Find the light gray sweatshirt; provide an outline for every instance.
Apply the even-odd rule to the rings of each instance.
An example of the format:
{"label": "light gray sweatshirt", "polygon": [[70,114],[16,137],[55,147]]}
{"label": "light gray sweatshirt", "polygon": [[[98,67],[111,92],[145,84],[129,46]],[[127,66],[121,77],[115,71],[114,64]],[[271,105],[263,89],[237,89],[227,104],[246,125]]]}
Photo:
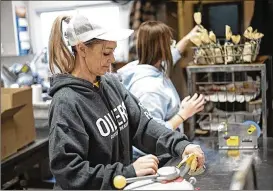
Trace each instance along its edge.
{"label": "light gray sweatshirt", "polygon": [[[117,72],[121,79],[123,84],[131,93],[137,97],[140,101],[148,110],[153,118],[163,125],[169,129],[173,129],[172,128],[168,121],[179,111],[180,105],[180,99],[178,94],[173,84],[169,78],[161,71],[155,67],[151,65],[147,64],[139,64],[138,60],[128,63],[128,64],[117,71]],[[179,52],[175,47],[171,49],[174,65],[181,58],[181,54]],[[183,129],[183,124],[179,125],[180,132],[184,132]]]}

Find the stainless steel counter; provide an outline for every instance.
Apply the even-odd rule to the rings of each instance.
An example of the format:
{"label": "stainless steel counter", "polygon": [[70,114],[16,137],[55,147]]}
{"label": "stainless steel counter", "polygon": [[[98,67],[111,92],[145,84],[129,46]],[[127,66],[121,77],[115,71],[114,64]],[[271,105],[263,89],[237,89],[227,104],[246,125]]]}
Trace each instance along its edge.
{"label": "stainless steel counter", "polygon": [[[197,182],[195,186],[200,188],[202,190],[228,190],[230,186],[233,173],[237,170],[239,165],[243,158],[250,155],[254,154],[256,159],[256,163],[255,168],[257,173],[257,177],[258,189],[267,190],[273,190],[273,138],[268,138],[264,140],[260,139],[259,142],[259,148],[255,150],[236,150],[238,151],[219,150],[217,145],[218,141],[216,138],[196,138],[193,142],[200,144],[202,148],[205,153],[206,159],[206,171],[202,175],[196,176]],[[177,165],[181,161],[180,157],[175,159],[172,159],[165,164],[167,165]]]}

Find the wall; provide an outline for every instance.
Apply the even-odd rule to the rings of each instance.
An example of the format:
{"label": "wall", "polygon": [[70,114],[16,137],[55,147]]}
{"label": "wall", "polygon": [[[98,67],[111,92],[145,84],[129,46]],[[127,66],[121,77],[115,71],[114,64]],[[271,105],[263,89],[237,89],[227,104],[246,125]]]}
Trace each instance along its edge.
{"label": "wall", "polygon": [[28,6],[28,2],[26,1],[1,1],[1,43],[3,43],[3,46],[4,52],[1,56],[1,65],[4,65],[8,67],[12,65],[14,63],[25,63],[31,61],[34,55],[18,56],[17,57],[18,51],[18,45],[17,36],[15,28],[16,27],[15,20],[15,11],[14,7],[18,5],[19,6]]}
{"label": "wall", "polygon": [[[67,10],[76,7],[93,6],[105,4],[109,4],[109,1],[49,1],[51,2],[45,1],[1,1],[1,40],[5,52],[8,56],[1,55],[1,64],[9,67],[14,63],[23,63],[31,61],[33,55],[20,56],[16,56],[16,47],[17,47],[15,38],[16,36],[14,28],[15,26],[13,20],[15,16],[15,12],[13,17],[11,13],[12,6],[17,5],[26,5],[27,7],[29,24],[30,28],[31,45],[34,53],[41,51],[42,47],[42,41],[40,37],[41,29],[41,25],[39,15],[39,13],[47,11]],[[129,16],[132,4],[132,2],[129,3],[120,7],[120,16],[123,20],[122,24],[124,28],[129,28]],[[125,41],[124,44],[128,44]]]}
{"label": "wall", "polygon": [[16,24],[16,19],[15,6],[27,6],[28,2],[20,1],[1,1],[1,41],[4,50],[3,55],[8,56],[15,56],[19,54],[18,41],[17,37]]}
{"label": "wall", "polygon": [[30,55],[20,56],[1,56],[1,65],[6,65],[4,66],[10,67],[12,64],[17,63],[25,63],[29,62],[33,59],[34,55],[28,54]]}
{"label": "wall", "polygon": [[[45,1],[29,1],[28,6],[28,11],[30,22],[30,27],[31,31],[30,33],[32,41],[32,44],[34,53],[41,50],[43,48],[42,45],[42,41],[39,34],[40,34],[41,26],[39,15],[41,12],[52,11],[68,10],[73,8],[91,6],[96,6],[104,4],[109,4],[112,2],[110,1],[49,1],[51,2]],[[128,28],[129,26],[129,13],[132,3],[129,3],[121,7],[121,17],[124,21],[121,23],[125,24],[121,27]]]}
{"label": "wall", "polygon": [[10,1],[1,1],[1,42],[3,45],[4,53],[2,54],[9,55],[14,55],[16,52],[16,42],[15,27],[13,24],[13,19],[11,11],[12,11],[12,2]]}

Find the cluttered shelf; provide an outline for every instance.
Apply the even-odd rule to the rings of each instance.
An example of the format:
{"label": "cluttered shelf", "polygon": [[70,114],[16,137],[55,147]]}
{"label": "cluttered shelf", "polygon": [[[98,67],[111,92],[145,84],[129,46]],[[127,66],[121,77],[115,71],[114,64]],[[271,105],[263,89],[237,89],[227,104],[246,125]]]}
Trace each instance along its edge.
{"label": "cluttered shelf", "polygon": [[[256,131],[255,134],[260,137],[260,132],[265,139],[268,135],[272,136],[272,129],[268,130],[267,125],[272,126],[272,119],[273,115],[271,102],[273,98],[272,85],[272,57],[268,56],[259,56],[260,44],[264,35],[250,26],[240,35],[234,35],[230,26],[225,25],[225,39],[224,43],[217,38],[213,31],[208,31],[202,24],[202,16],[200,12],[194,13],[194,21],[199,27],[200,33],[196,36],[189,38],[194,45],[193,50],[193,61],[189,63],[186,69],[187,73],[189,94],[198,93],[204,95],[207,102],[204,113],[208,113],[207,118],[202,115],[198,115],[194,116],[189,120],[190,130],[188,134],[191,140],[193,139],[197,129],[201,131],[205,129],[211,131],[217,131],[222,122],[230,123],[237,123],[244,125],[245,130],[241,136],[249,136],[247,129],[255,126]],[[238,112],[247,112],[251,114],[249,119],[246,115],[238,116]],[[240,142],[239,147],[246,143]],[[215,113],[220,114],[216,117]],[[235,125],[231,124],[230,128]]]}
{"label": "cluttered shelf", "polygon": [[254,63],[236,64],[231,64],[233,63],[218,65],[204,65],[200,64],[196,65],[189,65],[187,68],[189,94],[199,93],[204,95],[207,102],[204,112],[198,114],[191,119],[190,120],[190,134],[191,140],[194,136],[194,132],[196,128],[201,128],[201,130],[216,131],[220,122],[249,124],[251,120],[251,124],[256,126],[259,131],[258,135],[266,137],[268,132],[271,130],[267,130],[267,124],[270,124],[270,117],[267,116],[267,111],[271,117],[272,113],[267,103],[267,98],[269,102],[272,97],[271,91],[268,85],[271,85],[271,76],[272,74],[267,77],[268,71],[267,72],[268,66],[272,64],[272,58],[267,56],[259,56]]}

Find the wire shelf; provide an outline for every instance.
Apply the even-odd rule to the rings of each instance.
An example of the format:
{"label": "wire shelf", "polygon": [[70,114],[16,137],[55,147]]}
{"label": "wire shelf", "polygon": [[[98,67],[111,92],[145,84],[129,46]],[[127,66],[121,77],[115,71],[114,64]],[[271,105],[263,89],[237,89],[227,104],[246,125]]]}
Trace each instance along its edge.
{"label": "wire shelf", "polygon": [[[263,137],[267,137],[266,104],[266,68],[262,61],[258,61],[255,63],[235,64],[219,65],[191,65],[187,67],[188,82],[189,94],[192,95],[195,93],[203,94],[207,103],[206,103],[204,111],[194,116],[189,120],[190,130],[189,136],[191,140],[195,135],[195,129],[199,128],[203,130],[207,130],[211,132],[210,136],[217,136],[217,129],[222,122],[226,122],[228,124],[243,124],[247,121],[252,121],[258,124],[262,129],[262,133]],[[243,137],[248,135],[239,135]]]}
{"label": "wire shelf", "polygon": [[260,39],[256,40],[252,40],[243,44],[234,45],[233,43],[227,42],[223,45],[218,44],[220,43],[215,44],[203,45],[199,47],[192,47],[194,51],[193,57],[194,59],[194,63],[196,64],[205,65],[234,64],[238,64],[251,63],[255,62],[260,49],[260,44],[261,40]]}

